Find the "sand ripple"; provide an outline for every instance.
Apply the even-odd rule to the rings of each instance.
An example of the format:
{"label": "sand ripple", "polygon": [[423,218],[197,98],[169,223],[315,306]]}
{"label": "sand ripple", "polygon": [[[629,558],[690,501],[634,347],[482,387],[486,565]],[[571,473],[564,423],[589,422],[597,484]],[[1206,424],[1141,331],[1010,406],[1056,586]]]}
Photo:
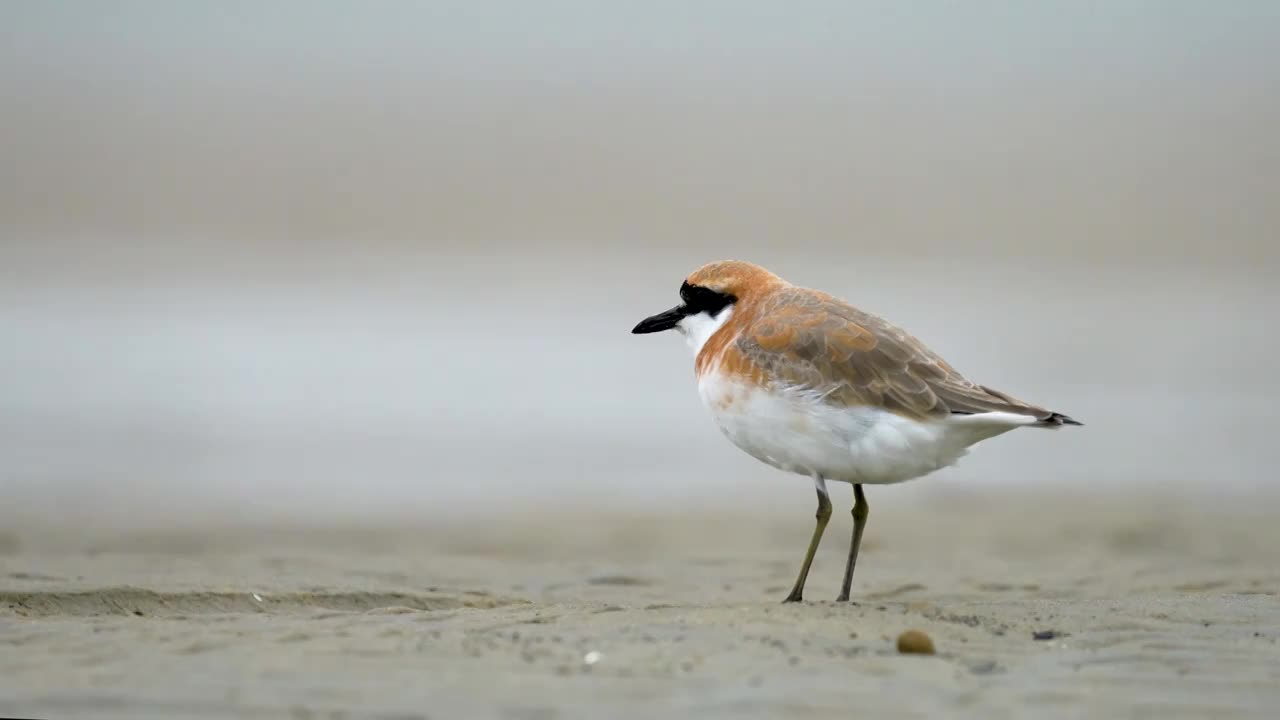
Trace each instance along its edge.
{"label": "sand ripple", "polygon": [[479,593],[452,594],[439,592],[416,594],[396,592],[295,592],[281,593],[229,592],[161,592],[135,587],[114,587],[74,592],[0,592],[0,606],[17,616],[36,617],[124,615],[145,616],[181,616],[205,614],[245,613],[293,614],[321,611],[358,612],[381,611],[387,613],[410,611],[432,611],[474,608],[490,609],[521,602],[517,600],[498,598]]}

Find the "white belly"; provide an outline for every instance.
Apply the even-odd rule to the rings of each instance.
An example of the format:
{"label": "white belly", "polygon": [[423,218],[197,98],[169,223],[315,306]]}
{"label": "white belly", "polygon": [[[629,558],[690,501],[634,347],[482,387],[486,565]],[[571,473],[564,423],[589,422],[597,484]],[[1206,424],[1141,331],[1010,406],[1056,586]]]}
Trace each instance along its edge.
{"label": "white belly", "polygon": [[842,408],[823,403],[813,393],[801,391],[771,392],[731,381],[712,371],[699,381],[699,394],[725,435],[737,446],[759,460],[786,471],[852,483],[887,484],[916,478],[951,464],[964,455],[968,446],[1035,420],[1005,413],[916,421],[874,407]]}

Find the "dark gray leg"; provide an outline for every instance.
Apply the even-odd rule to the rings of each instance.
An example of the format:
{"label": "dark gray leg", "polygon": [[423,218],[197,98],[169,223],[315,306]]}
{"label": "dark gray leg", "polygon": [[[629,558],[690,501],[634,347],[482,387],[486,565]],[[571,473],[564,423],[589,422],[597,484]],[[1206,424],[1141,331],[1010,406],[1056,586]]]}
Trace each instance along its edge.
{"label": "dark gray leg", "polygon": [[862,489],[861,484],[854,484],[855,503],[852,512],[854,524],[852,539],[840,595],[837,601],[849,601],[851,584],[860,544],[863,533],[869,513],[869,508]]}
{"label": "dark gray leg", "polygon": [[784,602],[798,602],[802,600],[803,589],[814,557],[824,531],[832,514],[832,509],[824,479],[820,476],[813,476],[818,499],[818,507],[816,513],[816,525],[801,569],[795,584],[791,592]]}

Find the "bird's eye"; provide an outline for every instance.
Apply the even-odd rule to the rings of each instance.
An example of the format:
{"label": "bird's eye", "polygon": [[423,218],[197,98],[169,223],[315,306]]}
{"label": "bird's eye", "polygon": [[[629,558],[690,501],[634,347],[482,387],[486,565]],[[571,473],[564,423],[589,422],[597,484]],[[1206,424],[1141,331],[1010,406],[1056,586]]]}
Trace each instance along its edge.
{"label": "bird's eye", "polygon": [[722,309],[736,301],[736,298],[732,295],[701,286],[691,285],[686,282],[681,286],[680,295],[690,313],[707,313],[714,316],[718,314]]}

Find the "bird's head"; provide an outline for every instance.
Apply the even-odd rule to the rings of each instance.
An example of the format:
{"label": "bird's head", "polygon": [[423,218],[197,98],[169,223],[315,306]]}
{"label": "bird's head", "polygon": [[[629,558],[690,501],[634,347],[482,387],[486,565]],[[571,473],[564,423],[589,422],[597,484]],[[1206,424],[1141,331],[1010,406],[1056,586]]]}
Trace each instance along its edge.
{"label": "bird's head", "polygon": [[753,303],[767,293],[786,283],[780,278],[762,267],[744,261],[720,261],[707,264],[697,269],[684,280],[679,291],[681,303],[670,309],[644,319],[632,329],[633,334],[643,334],[675,329],[683,333],[698,347],[726,322],[737,306]]}

